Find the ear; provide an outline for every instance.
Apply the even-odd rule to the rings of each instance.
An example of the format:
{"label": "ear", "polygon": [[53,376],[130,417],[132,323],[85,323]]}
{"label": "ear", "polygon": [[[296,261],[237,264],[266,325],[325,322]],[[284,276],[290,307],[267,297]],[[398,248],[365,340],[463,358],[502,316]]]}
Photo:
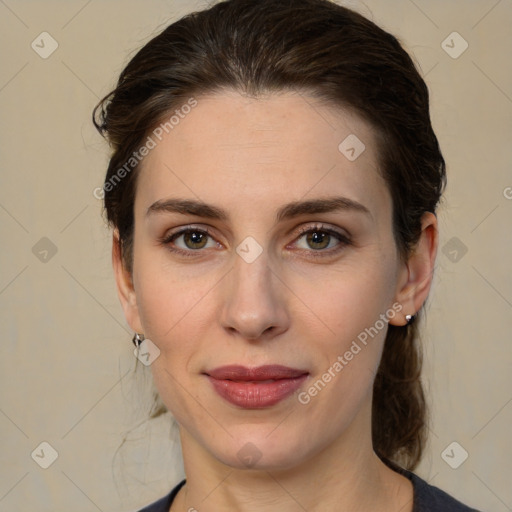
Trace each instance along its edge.
{"label": "ear", "polygon": [[438,245],[438,233],[437,218],[433,213],[427,212],[422,217],[422,231],[420,237],[407,262],[404,263],[399,273],[399,278],[397,284],[397,289],[395,297],[397,302],[402,305],[401,316],[396,316],[388,322],[393,325],[405,325],[407,322],[404,315],[415,315],[427,299],[432,284],[433,274]]}
{"label": "ear", "polygon": [[122,258],[121,247],[118,230],[116,228],[113,235],[112,254],[112,261],[117,287],[118,294],[128,325],[136,332],[143,333],[137,303],[132,276],[125,266]]}

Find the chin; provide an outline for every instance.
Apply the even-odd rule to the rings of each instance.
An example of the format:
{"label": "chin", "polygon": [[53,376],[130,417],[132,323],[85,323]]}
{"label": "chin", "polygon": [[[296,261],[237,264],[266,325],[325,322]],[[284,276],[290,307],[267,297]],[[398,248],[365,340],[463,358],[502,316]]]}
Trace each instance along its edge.
{"label": "chin", "polygon": [[211,446],[207,447],[214,457],[226,465],[237,469],[256,470],[284,470],[292,468],[298,465],[308,456],[306,442],[307,438],[306,434],[301,436],[284,429],[277,434],[277,430],[269,435],[274,427],[270,428],[266,424],[264,428],[256,429],[251,427],[247,433],[247,426],[244,426],[245,433],[235,434],[228,438],[225,446]]}

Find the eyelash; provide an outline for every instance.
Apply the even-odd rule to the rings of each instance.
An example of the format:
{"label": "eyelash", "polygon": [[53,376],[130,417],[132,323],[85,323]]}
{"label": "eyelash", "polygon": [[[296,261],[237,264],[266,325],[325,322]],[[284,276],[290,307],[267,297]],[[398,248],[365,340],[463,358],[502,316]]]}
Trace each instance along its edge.
{"label": "eyelash", "polygon": [[[351,240],[345,235],[333,229],[327,227],[321,224],[316,224],[313,226],[301,227],[298,231],[298,235],[295,239],[300,239],[306,234],[318,232],[324,233],[334,237],[340,242],[336,247],[329,250],[299,249],[299,251],[308,251],[314,258],[331,256],[341,251],[344,247],[352,244]],[[194,226],[189,226],[178,231],[158,239],[158,242],[166,247],[170,251],[186,257],[196,257],[196,253],[201,252],[201,249],[195,249],[185,250],[170,246],[172,241],[187,233],[202,233],[210,238],[214,238],[208,228],[197,228]]]}

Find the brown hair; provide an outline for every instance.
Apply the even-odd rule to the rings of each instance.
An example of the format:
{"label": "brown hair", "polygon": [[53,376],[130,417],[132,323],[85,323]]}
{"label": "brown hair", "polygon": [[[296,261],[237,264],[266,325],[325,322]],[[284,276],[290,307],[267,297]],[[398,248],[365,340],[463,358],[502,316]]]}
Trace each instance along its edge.
{"label": "brown hair", "polygon": [[[395,37],[357,13],[327,0],[226,0],[204,11],[192,13],[173,23],[146,44],[131,60],[120,75],[117,87],[98,104],[93,116],[96,127],[109,141],[113,149],[105,180],[104,203],[109,224],[119,230],[121,250],[127,269],[132,270],[134,217],[133,210],[137,178],[137,165],[114,185],[112,179],[140,147],[152,129],[193,96],[228,88],[253,96],[280,90],[306,91],[333,104],[350,109],[371,124],[377,137],[380,170],[389,188],[393,203],[393,232],[400,255],[405,261],[421,235],[421,218],[424,213],[435,211],[446,183],[445,163],[430,121],[428,89],[410,57]],[[383,459],[414,469],[420,460],[425,443],[427,410],[420,376],[422,363],[417,321],[405,327],[389,325],[381,362],[374,382],[372,428],[374,450]]]}

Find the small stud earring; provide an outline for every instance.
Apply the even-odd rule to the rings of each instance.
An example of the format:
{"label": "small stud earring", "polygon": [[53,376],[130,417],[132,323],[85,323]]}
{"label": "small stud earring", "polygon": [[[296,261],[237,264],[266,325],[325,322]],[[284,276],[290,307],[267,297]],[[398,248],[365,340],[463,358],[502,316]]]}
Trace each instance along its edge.
{"label": "small stud earring", "polygon": [[143,334],[135,333],[133,338],[132,340],[134,344],[138,349],[140,345],[144,340],[145,338]]}
{"label": "small stud earring", "polygon": [[405,316],[405,317],[407,324],[407,325],[411,325],[414,321],[416,317],[416,315],[411,315],[409,314]]}

